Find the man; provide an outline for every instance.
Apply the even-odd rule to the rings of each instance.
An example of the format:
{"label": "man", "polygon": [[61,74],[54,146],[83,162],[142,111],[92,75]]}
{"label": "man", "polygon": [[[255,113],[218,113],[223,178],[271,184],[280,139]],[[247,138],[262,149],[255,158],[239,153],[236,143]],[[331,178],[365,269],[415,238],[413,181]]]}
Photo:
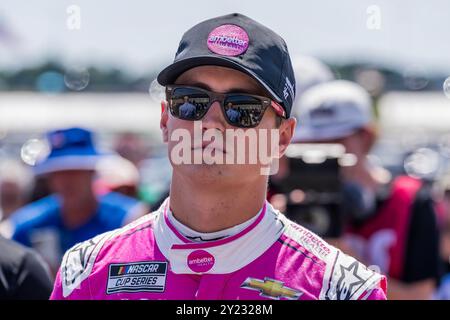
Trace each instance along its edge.
{"label": "man", "polygon": [[[268,28],[241,14],[230,14],[199,23],[184,34],[173,64],[164,69],[158,76],[159,83],[166,86],[167,102],[162,102],[161,127],[164,141],[168,143],[169,154],[173,169],[170,196],[157,211],[120,230],[102,235],[73,248],[66,253],[52,293],[52,299],[316,299],[384,299],[386,286],[384,278],[326,243],[314,234],[288,220],[265,201],[267,190],[267,175],[262,174],[270,163],[263,161],[237,163],[241,144],[231,146],[230,140],[223,142],[223,135],[238,132],[254,135],[257,140],[245,145],[245,156],[252,156],[250,146],[280,151],[270,157],[280,157],[291,140],[296,121],[290,117],[295,82],[287,48],[282,38]],[[195,118],[183,118],[178,110],[186,95],[197,110]],[[230,119],[227,114],[228,102],[240,113],[236,120]],[[271,130],[277,132],[279,139],[264,141],[265,134]],[[226,163],[209,161],[223,156],[233,160]],[[180,144],[190,146],[179,155]],[[188,137],[181,142],[177,139],[186,132]],[[201,139],[199,144],[197,128],[200,124]],[[180,164],[177,156],[184,157],[188,159]],[[195,164],[195,156],[199,153],[202,158]],[[211,135],[210,144],[206,140],[206,135]],[[86,253],[81,259],[80,252]]]}
{"label": "man", "polygon": [[450,172],[447,172],[442,175],[437,183],[437,189],[439,193],[438,202],[439,202],[438,211],[440,213],[439,217],[440,235],[440,255],[442,263],[442,276],[438,287],[434,295],[434,299],[445,300],[450,300]]}
{"label": "man", "polygon": [[51,148],[50,154],[34,168],[37,175],[47,175],[53,194],[30,204],[20,209],[12,215],[8,222],[12,230],[12,238],[17,241],[38,251],[50,266],[54,275],[65,251],[77,243],[88,239],[96,235],[122,226],[143,215],[145,209],[137,200],[115,193],[98,196],[94,193],[93,184],[97,162],[106,156],[99,153],[93,143],[91,131],[80,128],[69,128],[48,133],[48,141]]}
{"label": "man", "polygon": [[121,156],[126,159],[130,161],[138,168],[140,168],[143,161],[144,161],[151,155],[151,151],[148,145],[145,144],[141,136],[135,133],[131,132],[125,132],[118,135],[113,143],[113,150]]}
{"label": "man", "polygon": [[357,161],[354,165],[342,167],[341,174],[345,212],[348,219],[348,225],[344,243],[351,249],[351,254],[368,264],[378,266],[382,273],[389,275],[389,299],[430,299],[435,286],[435,281],[439,275],[439,240],[434,204],[426,186],[420,180],[405,176],[399,176],[392,181],[388,172],[370,163],[367,157],[376,139],[370,96],[362,87],[349,81],[337,80],[316,86],[305,92],[299,101],[300,117],[303,125],[296,132],[296,140],[301,142],[338,143],[344,146],[347,154],[352,154]]}
{"label": "man", "polygon": [[[318,59],[312,56],[304,55],[296,55],[293,60],[293,68],[296,81],[296,96],[292,108],[291,115],[297,119],[297,125],[296,132],[303,124],[303,119],[299,119],[299,103],[297,102],[305,91],[310,88],[319,84],[334,80],[334,76],[332,71],[328,66]],[[289,163],[287,157],[283,156],[279,161],[278,167],[278,172],[271,176],[269,180],[269,184],[268,199],[276,208],[285,213],[287,201],[286,197],[282,191],[286,187],[284,183],[285,178],[289,175]]]}
{"label": "man", "polygon": [[[296,99],[298,100],[305,91],[310,88],[316,85],[334,80],[335,78],[332,70],[324,63],[320,60],[313,56],[303,55],[296,55],[293,60],[293,67],[296,80]],[[296,108],[296,104],[294,102],[293,111],[297,112]],[[297,113],[293,114],[297,116]]]}
{"label": "man", "polygon": [[96,170],[98,175],[95,184],[95,188],[98,194],[107,193],[112,191],[118,193],[134,198],[138,198],[140,179],[140,175],[137,167],[130,160],[118,155],[106,157],[98,162]]}
{"label": "man", "polygon": [[185,118],[190,117],[195,117],[195,113],[196,109],[194,105],[188,102],[188,98],[187,96],[183,97],[184,101],[184,103],[179,107],[180,111],[180,115]]}
{"label": "man", "polygon": [[47,300],[51,294],[52,286],[52,282],[48,268],[42,258],[32,250],[12,241],[0,236],[0,300]]}
{"label": "man", "polygon": [[30,197],[33,186],[33,175],[30,169],[26,167],[18,161],[10,159],[5,159],[0,161],[0,221],[8,219],[11,214],[27,203]]}

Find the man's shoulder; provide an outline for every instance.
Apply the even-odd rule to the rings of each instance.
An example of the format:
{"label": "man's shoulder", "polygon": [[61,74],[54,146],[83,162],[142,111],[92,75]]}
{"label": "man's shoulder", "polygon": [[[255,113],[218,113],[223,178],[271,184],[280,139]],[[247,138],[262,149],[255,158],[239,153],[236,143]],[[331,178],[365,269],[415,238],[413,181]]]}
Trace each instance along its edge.
{"label": "man's shoulder", "polygon": [[114,192],[110,192],[101,196],[98,201],[103,209],[102,211],[109,216],[112,214],[118,217],[122,217],[126,215],[138,207],[143,205],[143,203],[137,199],[118,193]]}
{"label": "man's shoulder", "polygon": [[1,251],[0,260],[0,270],[3,266],[7,266],[10,268],[19,269],[20,265],[22,262],[28,250],[26,247],[12,240],[4,238],[5,237],[0,236],[0,253]]}
{"label": "man's shoulder", "polygon": [[423,185],[423,181],[421,179],[415,178],[408,176],[400,175],[394,179],[390,185],[390,192],[389,197],[396,200],[400,201],[404,201],[408,202],[413,201]]}
{"label": "man's shoulder", "polygon": [[37,228],[50,227],[57,225],[59,217],[59,201],[55,195],[51,195],[31,203],[19,209],[13,213],[11,217],[2,223],[1,229],[6,230],[1,232],[7,237],[11,237],[21,242],[27,237],[29,236],[29,232]]}
{"label": "man's shoulder", "polygon": [[314,265],[318,274],[321,274],[319,286],[321,287],[318,299],[333,300],[367,299],[374,290],[382,291],[386,294],[386,281],[385,277],[361,263],[351,256],[347,255],[337,248],[331,245],[319,236],[307,229],[286,218],[283,218],[286,227],[282,237],[280,239],[287,247],[292,248],[300,252],[302,256],[307,256],[317,261]]}
{"label": "man's shoulder", "polygon": [[55,195],[51,195],[28,204],[14,212],[10,218],[10,219],[14,224],[19,225],[29,223],[38,223],[51,217],[58,210],[59,206],[59,201]]}
{"label": "man's shoulder", "polygon": [[81,283],[92,275],[103,271],[107,268],[112,257],[121,259],[124,263],[128,257],[122,253],[127,252],[131,253],[135,249],[136,237],[149,236],[149,232],[141,233],[144,230],[152,232],[153,223],[159,211],[150,213],[123,227],[100,234],[90,239],[77,244],[65,252],[60,269],[60,277],[63,294],[66,298],[74,290],[80,287]]}
{"label": "man's shoulder", "polygon": [[135,220],[139,217],[143,215],[147,210],[146,205],[142,202],[136,199],[119,193],[114,192],[110,192],[106,194],[99,197],[99,201],[101,208],[99,213],[100,219],[104,224],[109,225],[111,229],[126,225],[128,223]]}
{"label": "man's shoulder", "polygon": [[314,256],[320,260],[326,262],[330,260],[337,249],[329,244],[319,236],[313,232],[306,228],[282,216],[283,222],[285,225],[285,230],[282,239],[287,242],[292,244],[293,243],[299,247],[307,251]]}
{"label": "man's shoulder", "polygon": [[[47,268],[45,263],[37,252],[32,249],[21,244],[13,240],[4,238],[5,237],[0,236],[0,268],[1,270],[4,266],[10,270],[18,273],[23,271],[24,272],[29,272],[33,270],[23,270],[24,268],[29,267],[25,265],[27,261],[32,262],[32,265],[39,265],[43,269]],[[16,274],[17,278],[19,276]]]}
{"label": "man's shoulder", "polygon": [[3,290],[0,289],[0,301],[2,298],[13,299],[48,299],[51,289],[51,281],[49,271],[44,261],[37,252],[14,241],[0,237],[0,273],[3,273],[4,279],[3,278],[4,286]]}

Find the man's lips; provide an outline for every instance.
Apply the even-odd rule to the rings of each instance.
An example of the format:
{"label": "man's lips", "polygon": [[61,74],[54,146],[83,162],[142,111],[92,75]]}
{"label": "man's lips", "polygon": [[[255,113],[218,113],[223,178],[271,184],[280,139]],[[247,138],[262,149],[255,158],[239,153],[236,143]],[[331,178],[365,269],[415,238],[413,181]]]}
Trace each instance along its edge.
{"label": "man's lips", "polygon": [[200,149],[204,150],[207,148],[212,149],[216,151],[219,151],[223,153],[226,153],[226,151],[223,147],[217,146],[213,143],[215,142],[202,142],[201,146],[195,145],[197,146],[192,147],[192,150]]}

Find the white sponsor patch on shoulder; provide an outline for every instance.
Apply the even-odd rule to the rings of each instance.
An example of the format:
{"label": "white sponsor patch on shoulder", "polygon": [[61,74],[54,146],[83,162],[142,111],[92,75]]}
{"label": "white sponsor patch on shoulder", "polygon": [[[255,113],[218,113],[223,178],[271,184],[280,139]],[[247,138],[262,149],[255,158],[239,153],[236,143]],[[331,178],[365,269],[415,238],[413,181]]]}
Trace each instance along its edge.
{"label": "white sponsor patch on shoulder", "polygon": [[323,281],[322,289],[319,298],[323,300],[357,300],[361,298],[367,298],[372,290],[377,286],[381,279],[381,275],[369,269],[355,259],[337,250],[333,261],[327,263]]}
{"label": "white sponsor patch on shoulder", "polygon": [[284,218],[283,221],[287,227],[284,233],[286,236],[292,239],[302,246],[307,250],[322,260],[329,261],[329,258],[332,252],[336,250],[335,248],[331,246],[321,238],[317,235],[309,230],[293,222],[286,218]]}
{"label": "white sponsor patch on shoulder", "polygon": [[99,235],[93,238],[78,244],[74,246],[66,252],[62,260],[61,267],[61,278],[63,293],[63,297],[68,297],[75,289],[80,288],[81,283],[90,275],[94,266],[96,258],[106,241],[115,237],[153,219],[157,213],[153,213],[145,216],[122,228],[110,231]]}
{"label": "white sponsor patch on shoulder", "polygon": [[64,297],[68,297],[75,289],[79,288],[82,281],[88,277],[92,270],[96,257],[98,254],[105,241],[111,236],[112,232],[107,232],[84,242],[77,244],[66,252],[63,258],[61,266],[61,278]]}

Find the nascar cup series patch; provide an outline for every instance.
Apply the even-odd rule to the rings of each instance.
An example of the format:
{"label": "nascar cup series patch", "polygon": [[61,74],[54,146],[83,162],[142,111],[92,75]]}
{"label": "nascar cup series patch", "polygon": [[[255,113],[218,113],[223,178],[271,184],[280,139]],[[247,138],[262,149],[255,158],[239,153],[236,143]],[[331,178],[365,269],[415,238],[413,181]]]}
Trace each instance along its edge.
{"label": "nascar cup series patch", "polygon": [[107,286],[107,294],[112,294],[120,292],[136,293],[137,292],[164,292],[166,282],[167,266],[167,262],[162,262],[153,261],[149,262],[141,262],[117,264],[109,264],[109,272]]}

